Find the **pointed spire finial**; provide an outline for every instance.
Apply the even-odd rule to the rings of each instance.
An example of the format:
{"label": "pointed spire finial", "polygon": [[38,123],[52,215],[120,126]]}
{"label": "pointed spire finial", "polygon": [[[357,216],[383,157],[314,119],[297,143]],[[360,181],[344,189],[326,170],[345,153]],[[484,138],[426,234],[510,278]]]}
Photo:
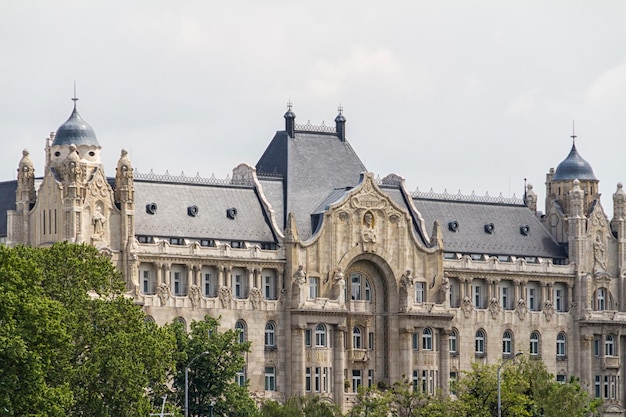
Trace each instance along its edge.
{"label": "pointed spire finial", "polygon": [[289,99],[287,103],[288,110],[291,111],[292,109],[292,103],[290,99]]}
{"label": "pointed spire finial", "polygon": [[74,103],[74,108],[76,111],[76,107],[77,103],[76,103],[79,99],[77,98],[76,91],[76,83],[74,80],[74,95],[72,99],[71,99]]}
{"label": "pointed spire finial", "polygon": [[577,136],[575,134],[575,122],[573,119],[572,126],[572,133],[571,138],[573,139],[573,143],[575,146],[575,140]]}
{"label": "pointed spire finial", "polygon": [[343,110],[343,107],[341,103],[340,103],[338,107],[338,110],[339,114],[342,114]]}

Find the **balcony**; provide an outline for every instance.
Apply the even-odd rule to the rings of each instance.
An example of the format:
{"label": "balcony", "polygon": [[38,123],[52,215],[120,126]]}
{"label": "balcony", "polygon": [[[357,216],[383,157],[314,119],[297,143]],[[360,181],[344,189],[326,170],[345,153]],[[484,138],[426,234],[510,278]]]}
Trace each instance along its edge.
{"label": "balcony", "polygon": [[353,362],[364,362],[368,361],[367,350],[363,349],[353,349],[351,352],[350,357],[350,361]]}
{"label": "balcony", "polygon": [[620,365],[619,357],[615,356],[604,356],[602,364],[604,369],[619,369]]}

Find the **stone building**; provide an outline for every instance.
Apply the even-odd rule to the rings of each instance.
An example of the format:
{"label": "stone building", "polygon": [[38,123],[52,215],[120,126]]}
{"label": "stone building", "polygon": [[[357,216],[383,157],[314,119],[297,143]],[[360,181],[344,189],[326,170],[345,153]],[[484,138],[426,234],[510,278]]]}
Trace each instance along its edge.
{"label": "stone building", "polygon": [[284,129],[277,132],[255,166],[241,163],[227,180],[137,173],[123,149],[113,176],[107,177],[100,159],[101,147],[92,128],[82,119],[74,105],[70,118],[46,140],[44,176],[38,178],[27,150],[19,162],[17,180],[0,183],[0,233],[6,244],[45,246],[57,241],[89,242],[111,257],[125,278],[129,293],[159,325],[175,319],[188,323],[208,315],[222,316],[222,327],[241,329],[241,338],[253,342],[246,366],[237,376],[239,383],[248,380],[254,396],[281,400],[296,395],[318,395],[348,410],[355,401],[357,386],[408,379],[426,393],[449,392],[452,381],[475,362],[495,364],[521,351],[544,362],[559,381],[576,375],[593,395],[604,399],[605,415],[623,415],[626,393],[621,364],[626,351],[622,330],[626,324],[625,279],[626,234],[625,193],[620,183],[613,195],[613,218],[609,221],[600,202],[599,181],[574,145],[566,158],[546,175],[545,214],[537,211],[538,198],[529,184],[522,199],[409,192],[401,175],[391,174],[379,179],[367,170],[346,139],[346,120],[340,111],[333,126],[297,125],[291,108],[286,112]]}

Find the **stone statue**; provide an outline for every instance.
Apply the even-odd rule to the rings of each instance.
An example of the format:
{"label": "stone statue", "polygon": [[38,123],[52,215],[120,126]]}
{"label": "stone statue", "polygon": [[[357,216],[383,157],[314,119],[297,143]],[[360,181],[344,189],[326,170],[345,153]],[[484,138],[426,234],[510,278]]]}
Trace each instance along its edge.
{"label": "stone statue", "polygon": [[103,215],[101,206],[97,206],[92,220],[94,226],[94,230],[93,237],[102,237],[104,230],[104,225],[108,219]]}
{"label": "stone statue", "polygon": [[597,264],[601,269],[606,270],[605,257],[605,246],[601,239],[601,238],[598,234],[593,245],[594,251],[594,268]]}
{"label": "stone statue", "polygon": [[306,275],[303,268],[303,265],[299,265],[297,271],[293,274],[294,282],[300,286],[304,284],[306,280]]}

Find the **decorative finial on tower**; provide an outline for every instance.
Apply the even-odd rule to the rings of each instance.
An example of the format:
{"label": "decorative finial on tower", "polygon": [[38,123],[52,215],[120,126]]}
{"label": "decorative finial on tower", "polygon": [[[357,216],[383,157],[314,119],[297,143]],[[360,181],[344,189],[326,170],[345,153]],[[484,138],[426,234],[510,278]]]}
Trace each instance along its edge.
{"label": "decorative finial on tower", "polygon": [[575,140],[577,136],[575,134],[575,122],[573,119],[572,126],[572,133],[571,138],[573,139],[573,143],[575,146]]}
{"label": "decorative finial on tower", "polygon": [[74,80],[74,95],[72,99],[71,99],[74,103],[74,110],[76,110],[76,107],[77,103],[76,103],[79,99],[77,98],[76,91],[76,83]]}
{"label": "decorative finial on tower", "polygon": [[287,104],[288,110],[289,111],[293,110],[292,109],[292,104],[291,100],[288,100]]}
{"label": "decorative finial on tower", "polygon": [[342,107],[341,102],[338,107],[338,110],[339,114],[342,114],[343,110],[343,105]]}
{"label": "decorative finial on tower", "polygon": [[284,114],[285,122],[285,129],[289,137],[295,137],[295,118],[296,116],[294,112],[293,114],[292,107],[292,103],[290,99],[287,104],[288,109],[286,113]]}

